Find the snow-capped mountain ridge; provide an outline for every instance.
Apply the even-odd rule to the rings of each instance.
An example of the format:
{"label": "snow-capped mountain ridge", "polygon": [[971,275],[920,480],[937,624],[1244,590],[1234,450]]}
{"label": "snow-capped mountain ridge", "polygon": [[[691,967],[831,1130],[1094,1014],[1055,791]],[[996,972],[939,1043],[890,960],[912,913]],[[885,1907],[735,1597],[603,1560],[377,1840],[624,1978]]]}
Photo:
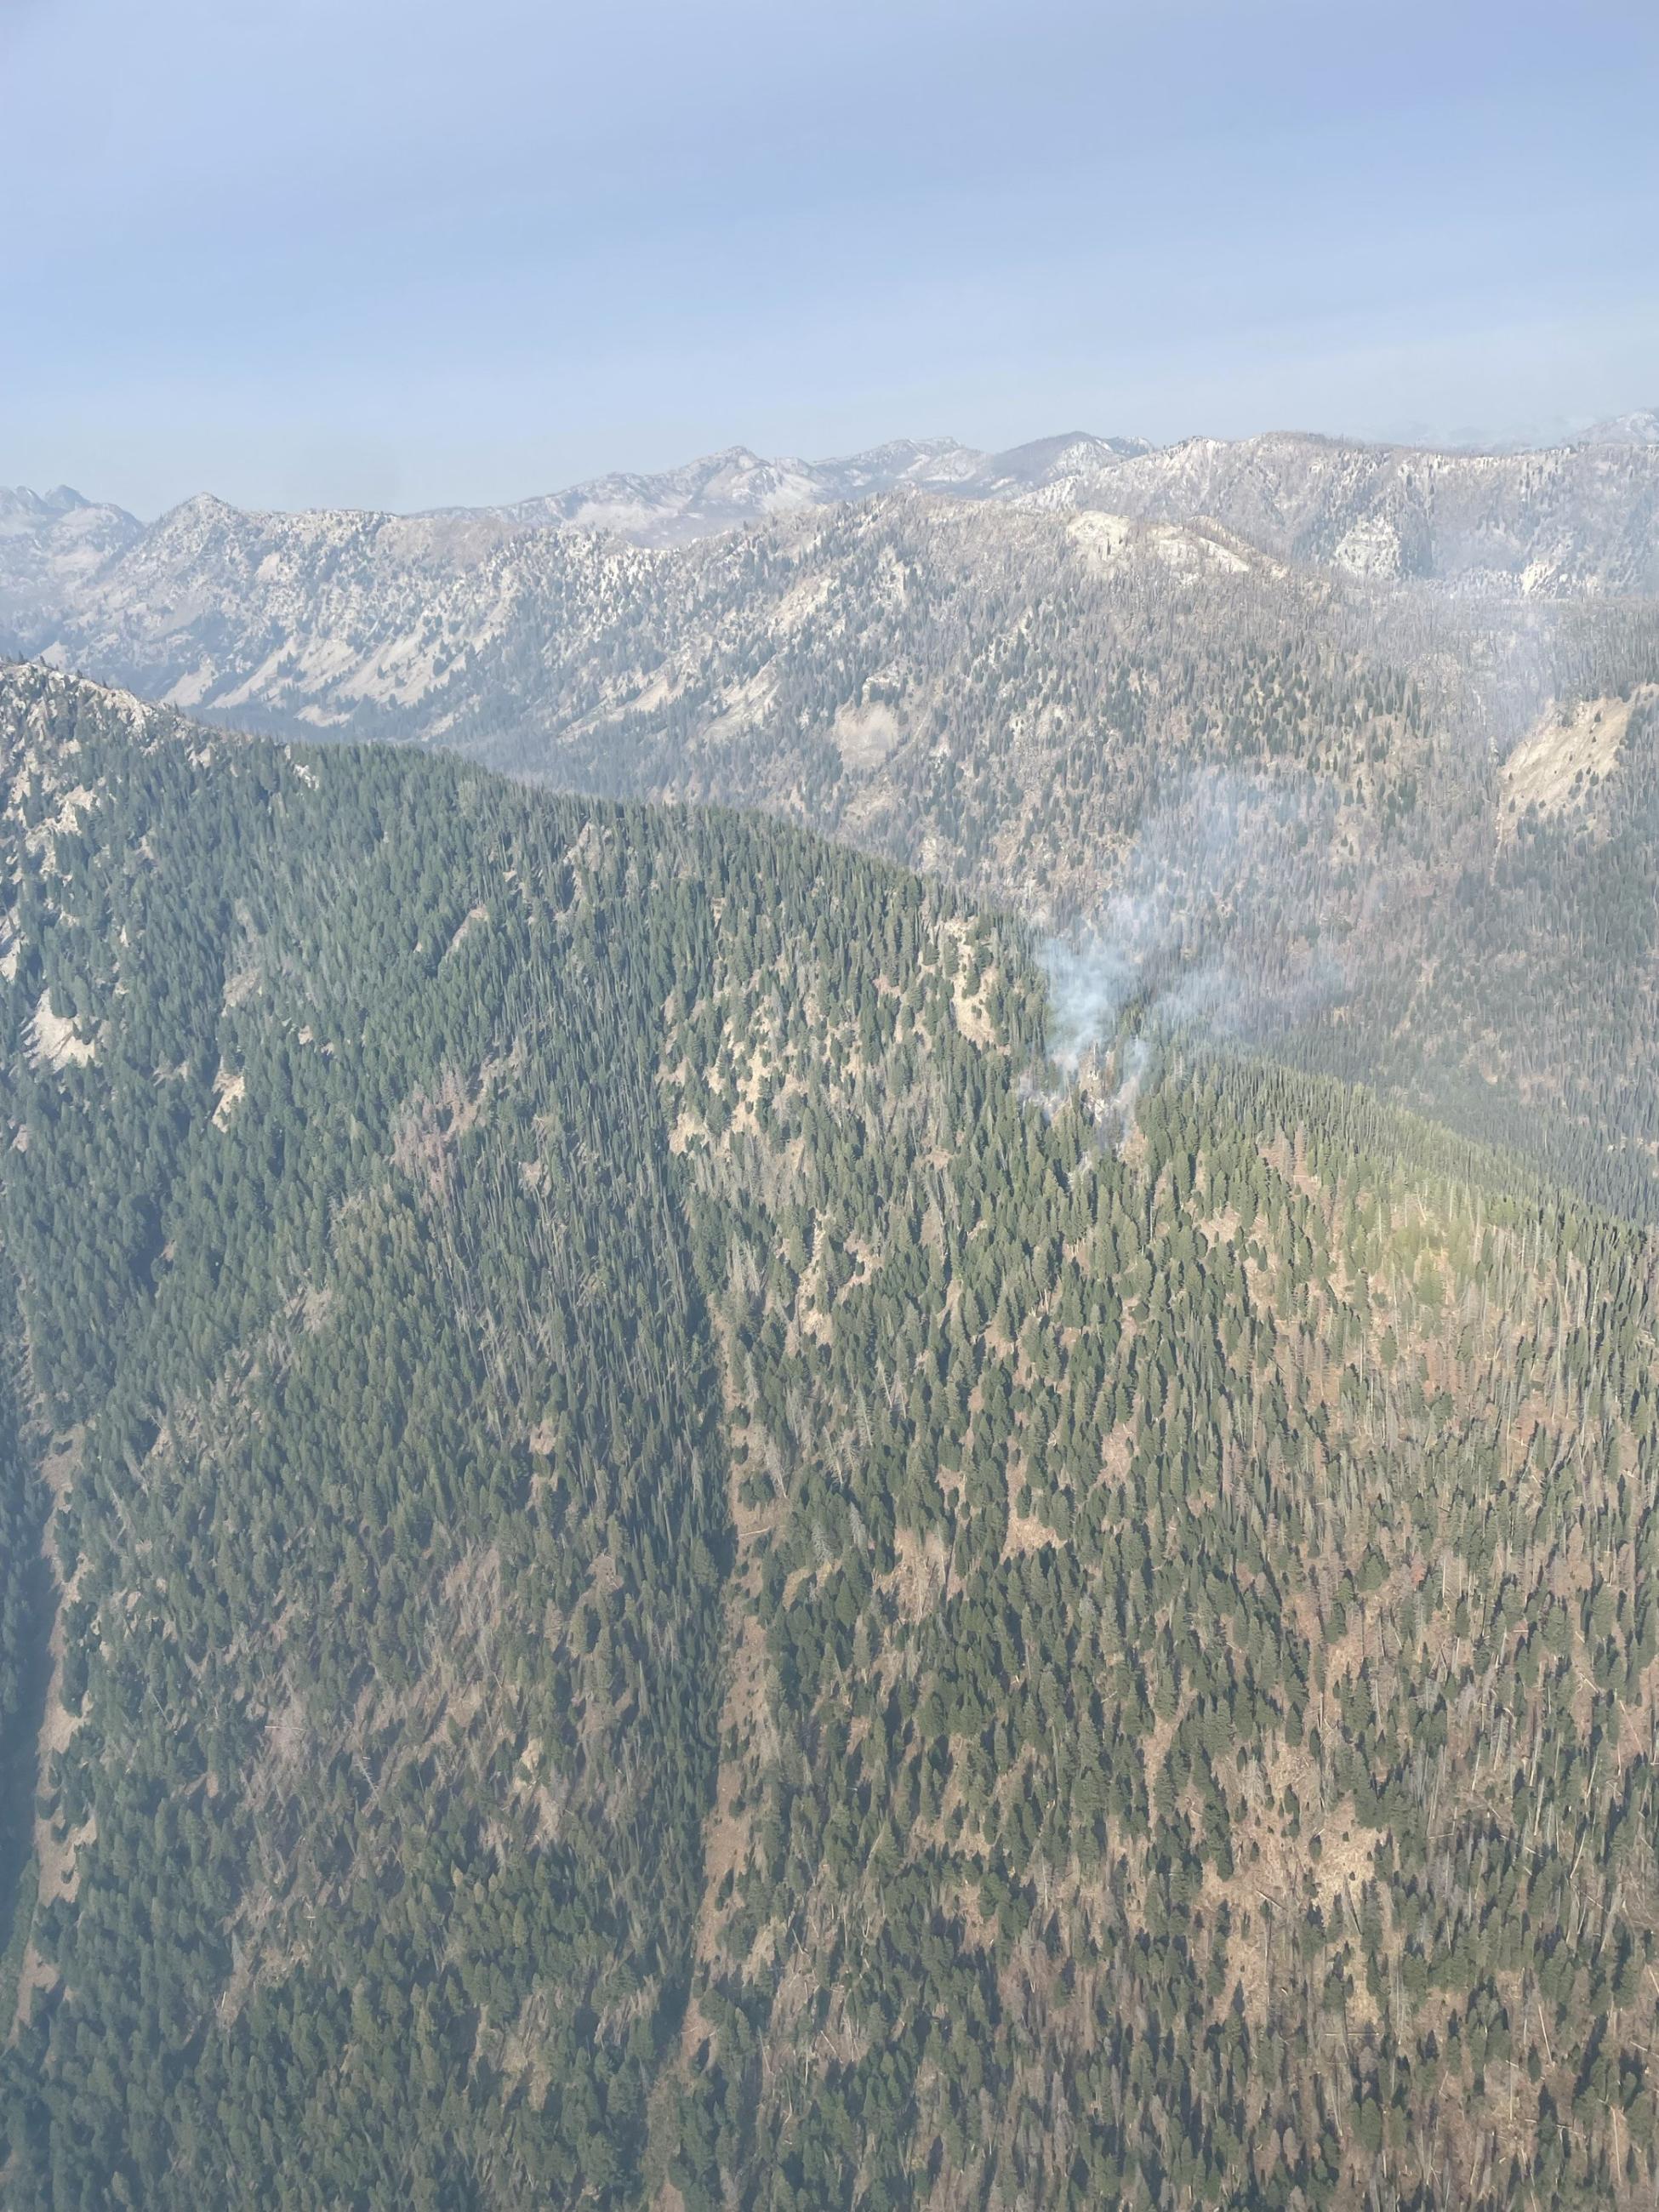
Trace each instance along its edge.
{"label": "snow-capped mountain ridge", "polygon": [[793,456],[766,458],[738,445],[655,474],[616,472],[495,510],[522,526],[609,528],[643,544],[672,544],[745,526],[772,514],[831,505],[905,489],[941,495],[985,499],[1013,497],[1082,471],[1096,471],[1152,450],[1144,440],[1098,438],[1085,433],[1070,433],[992,455],[950,438],[899,439],[866,451],[813,461]]}
{"label": "snow-capped mountain ridge", "polygon": [[1581,433],[1574,442],[1583,444],[1659,445],[1659,407],[1633,411],[1600,422]]}
{"label": "snow-capped mountain ridge", "polygon": [[868,546],[903,544],[902,583],[887,553],[863,580],[837,583],[838,623],[852,652],[878,627],[881,592],[921,588],[946,620],[963,562],[978,569],[1024,558],[1030,520],[1083,526],[1054,539],[1054,576],[1234,573],[1264,580],[1288,566],[1364,586],[1518,603],[1659,598],[1659,443],[1588,440],[1553,449],[1510,453],[1416,450],[1285,432],[1237,441],[1198,437],[1169,447],[1066,432],[992,455],[946,439],[899,440],[866,453],[814,463],[734,447],[656,475],[614,476],[509,506],[394,514],[359,509],[254,514],[201,493],[149,525],[69,490],[0,494],[0,651],[46,657],[181,706],[265,725],[431,740],[452,731],[596,712],[612,676],[644,692],[670,645],[666,606],[699,610],[673,617],[672,651],[693,664],[747,635],[757,654],[785,611],[764,603],[763,572],[785,563],[804,596],[823,588],[817,543],[848,542],[842,524],[868,515]]}
{"label": "snow-capped mountain ridge", "polygon": [[24,487],[0,488],[0,629],[26,631],[30,624],[52,621],[54,611],[74,599],[106,565],[143,536],[144,525],[117,505],[93,501],[66,484],[60,484],[42,495]]}

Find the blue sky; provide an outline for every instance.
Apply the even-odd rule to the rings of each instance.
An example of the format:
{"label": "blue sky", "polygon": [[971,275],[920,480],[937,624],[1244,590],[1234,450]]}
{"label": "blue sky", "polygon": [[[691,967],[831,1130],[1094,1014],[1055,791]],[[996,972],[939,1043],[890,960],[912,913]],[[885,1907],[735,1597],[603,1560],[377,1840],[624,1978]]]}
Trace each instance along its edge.
{"label": "blue sky", "polygon": [[654,468],[731,442],[817,455],[913,433],[995,446],[1066,428],[1172,437],[1295,426],[1381,435],[1540,434],[1659,400],[1659,9],[1637,5],[1159,0],[1137,6],[772,1],[574,7],[494,0],[0,0],[0,201],[8,264],[0,323],[0,482],[71,483],[148,514],[202,488],[244,503],[416,505],[516,497],[612,467]]}

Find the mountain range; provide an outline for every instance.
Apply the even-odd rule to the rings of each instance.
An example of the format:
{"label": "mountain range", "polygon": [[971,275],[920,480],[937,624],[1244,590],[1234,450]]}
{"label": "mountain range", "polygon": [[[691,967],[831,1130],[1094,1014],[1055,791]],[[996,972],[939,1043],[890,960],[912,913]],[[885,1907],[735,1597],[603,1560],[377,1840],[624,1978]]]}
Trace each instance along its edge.
{"label": "mountain range", "polygon": [[[789,574],[794,621],[823,597],[818,549],[859,512],[916,546],[936,532],[941,561],[1014,566],[1032,541],[1032,513],[1056,517],[1045,545],[1064,550],[1078,578],[1127,565],[1156,544],[1158,561],[1269,575],[1273,561],[1313,569],[1334,580],[1510,606],[1647,599],[1659,588],[1659,447],[1631,430],[1539,453],[1431,453],[1290,434],[1147,449],[1142,442],[1066,436],[989,457],[942,441],[900,443],[835,463],[762,462],[738,450],[655,477],[611,477],[515,506],[401,516],[352,512],[247,514],[204,495],[148,525],[72,493],[0,495],[0,643],[173,702],[267,726],[429,740],[488,719],[522,756],[538,724],[553,736],[580,710],[636,703],[666,662],[736,640],[744,660],[766,658],[769,602],[746,599],[750,571]],[[568,681],[584,664],[603,684]],[[502,690],[501,662],[520,672]]]}
{"label": "mountain range", "polygon": [[[661,477],[612,478],[518,507],[421,514],[252,514],[203,496],[146,527],[67,494],[12,498],[0,611],[4,641],[202,715],[272,734],[438,744],[568,789],[769,809],[1000,902],[1091,953],[1109,1010],[1132,1000],[1231,1030],[1533,1152],[1582,1188],[1642,1212],[1653,1205],[1649,740],[1659,660],[1659,450],[1633,416],[1560,448],[1522,453],[1432,453],[1288,435],[1163,447],[1068,435],[989,458],[937,441],[811,465],[727,453]],[[1584,1042],[1577,1012],[1591,1002],[1607,1011]]]}
{"label": "mountain range", "polygon": [[147,524],[66,489],[1,498],[0,810],[0,2201],[34,2212],[236,2204],[387,2212],[1077,2212],[1102,2204],[1236,2212],[1647,2211],[1659,2193],[1659,437],[1640,415],[1537,452],[1433,452],[1287,434],[1164,447],[1070,434],[992,456],[931,440],[820,464],[733,453],[507,506],[416,514],[248,513],[203,495]]}
{"label": "mountain range", "polygon": [[644,544],[671,545],[784,513],[836,504],[903,488],[963,499],[1009,499],[1101,470],[1152,450],[1144,440],[1101,438],[1073,432],[993,454],[982,453],[949,439],[895,441],[854,455],[816,463],[794,459],[763,459],[739,447],[656,475],[611,475],[501,510],[513,523],[535,527],[569,526],[608,529]]}
{"label": "mountain range", "polygon": [[[951,439],[895,441],[856,454],[815,462],[788,457],[766,459],[739,446],[656,474],[613,473],[499,507],[439,509],[410,520],[438,522],[453,518],[511,530],[569,527],[611,531],[642,544],[678,544],[785,513],[860,499],[902,487],[962,498],[1010,498],[1091,473],[1152,450],[1146,441],[1073,433],[1040,440],[997,454],[981,453]],[[142,539],[146,526],[123,508],[90,501],[65,485],[43,495],[22,487],[0,492],[0,586],[12,603],[22,601],[32,585],[45,595],[53,578],[68,584]]]}
{"label": "mountain range", "polygon": [[[945,439],[901,441],[824,461],[763,458],[739,446],[659,473],[615,473],[501,507],[447,508],[410,517],[410,547],[454,548],[523,530],[575,528],[611,532],[642,545],[673,546],[785,514],[906,489],[945,499],[1103,507],[1146,519],[1211,519],[1288,556],[1330,561],[1353,574],[1455,577],[1469,587],[1540,592],[1650,588],[1651,474],[1640,460],[1613,459],[1659,445],[1659,410],[1643,410],[1595,424],[1564,447],[1531,452],[1425,451],[1282,433],[1231,441],[1197,437],[1160,449],[1142,440],[1066,432],[993,454]],[[218,501],[188,501],[149,527],[122,509],[61,486],[46,495],[0,489],[0,606],[13,641],[29,620],[50,629],[54,613],[70,614],[80,588],[153,532],[166,544],[176,518]],[[349,525],[345,510],[318,510],[307,519],[320,542]],[[250,527],[274,527],[280,518],[248,514]],[[478,539],[446,530],[453,522],[477,526]],[[390,524],[393,517],[361,515],[360,526]]]}

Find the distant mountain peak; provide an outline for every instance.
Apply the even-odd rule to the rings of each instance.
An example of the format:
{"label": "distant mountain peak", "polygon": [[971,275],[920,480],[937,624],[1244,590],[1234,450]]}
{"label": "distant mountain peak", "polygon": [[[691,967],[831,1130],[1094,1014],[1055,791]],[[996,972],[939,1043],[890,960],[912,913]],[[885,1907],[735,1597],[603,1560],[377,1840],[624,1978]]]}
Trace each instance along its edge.
{"label": "distant mountain peak", "polygon": [[1659,407],[1634,411],[1599,422],[1578,434],[1576,443],[1645,446],[1659,445]]}
{"label": "distant mountain peak", "polygon": [[0,521],[14,518],[43,521],[89,504],[81,495],[64,484],[44,494],[36,493],[30,486],[21,484],[11,487],[0,486]]}
{"label": "distant mountain peak", "polygon": [[656,473],[614,472],[500,510],[521,526],[605,528],[647,544],[670,545],[744,526],[771,514],[828,506],[899,490],[921,491],[950,497],[1006,500],[1043,489],[1059,480],[1091,474],[1154,450],[1146,441],[1072,431],[995,453],[986,453],[948,435],[893,439],[868,449],[812,461],[794,455],[763,456],[739,444]]}
{"label": "distant mountain peak", "polygon": [[92,502],[68,483],[60,483],[40,496],[40,505],[48,511],[56,514],[63,514],[92,506]]}
{"label": "distant mountain peak", "polygon": [[239,508],[211,491],[202,491],[189,495],[179,501],[161,518],[161,521],[190,516],[215,516],[257,512]]}
{"label": "distant mountain peak", "polygon": [[114,559],[143,535],[143,525],[115,505],[92,501],[70,486],[60,483],[42,495],[26,486],[0,489],[0,647],[25,641],[37,642],[40,627]]}

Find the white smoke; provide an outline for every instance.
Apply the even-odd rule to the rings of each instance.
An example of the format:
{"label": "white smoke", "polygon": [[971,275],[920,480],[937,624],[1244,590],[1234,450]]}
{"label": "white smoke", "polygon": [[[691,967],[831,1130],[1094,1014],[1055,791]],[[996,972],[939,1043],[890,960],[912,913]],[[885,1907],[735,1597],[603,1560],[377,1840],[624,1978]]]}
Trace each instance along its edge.
{"label": "white smoke", "polygon": [[1051,939],[1040,949],[1049,994],[1048,1056],[1067,1079],[1109,1055],[1128,1015],[1138,1035],[1193,1033],[1244,1043],[1265,1043],[1316,1016],[1344,991],[1348,976],[1341,944],[1373,905],[1368,871],[1352,866],[1335,793],[1316,778],[1207,770],[1182,779],[1145,817],[1119,875],[1091,923],[1067,941]]}

